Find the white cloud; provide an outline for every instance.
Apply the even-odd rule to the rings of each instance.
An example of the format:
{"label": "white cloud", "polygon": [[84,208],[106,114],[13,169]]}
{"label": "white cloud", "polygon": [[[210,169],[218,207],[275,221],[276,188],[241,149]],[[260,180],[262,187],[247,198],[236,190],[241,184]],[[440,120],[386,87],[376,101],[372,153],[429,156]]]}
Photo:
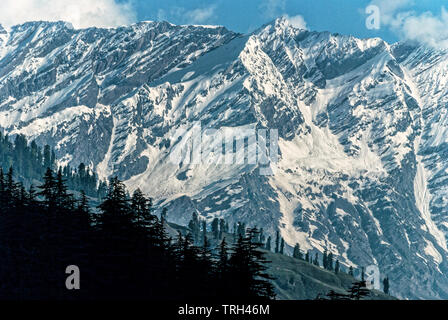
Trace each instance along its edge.
{"label": "white cloud", "polygon": [[265,17],[271,19],[277,18],[282,16],[288,20],[291,25],[297,28],[303,29],[307,29],[307,24],[305,20],[302,15],[290,16],[285,14],[286,8],[286,0],[263,0],[260,5],[258,9],[262,10]]}
{"label": "white cloud", "polygon": [[429,12],[426,12],[419,15],[414,15],[410,14],[399,16],[400,28],[399,30],[402,36],[406,39],[418,41],[433,47],[447,49],[448,47],[448,12],[443,6],[440,15],[436,16]]}
{"label": "white cloud", "polygon": [[186,15],[187,19],[192,21],[192,23],[203,23],[207,21],[214,16],[215,9],[216,8],[212,6],[206,8],[196,9],[186,12]]}
{"label": "white cloud", "polygon": [[299,15],[294,16],[290,17],[287,15],[285,15],[285,17],[289,22],[290,24],[296,28],[303,29],[307,30],[307,24],[303,16]]}
{"label": "white cloud", "polygon": [[393,17],[398,11],[410,6],[414,4],[414,0],[372,0],[370,4],[378,6],[380,8],[383,20],[385,19],[388,20],[388,19]]}
{"label": "white cloud", "polygon": [[0,23],[7,27],[29,21],[35,21],[39,20],[50,21],[58,21],[60,20],[70,22],[76,28],[84,28],[93,26],[102,27],[113,27],[126,24],[129,24],[136,21],[136,15],[130,3],[118,3],[114,0],[49,0],[1,0],[0,11]]}
{"label": "white cloud", "polygon": [[448,49],[448,11],[442,6],[439,14],[435,14],[429,11],[420,13],[411,10],[414,1],[410,0],[397,0],[393,1],[387,0],[374,0],[370,3],[379,7],[380,9],[381,25],[389,28],[397,34],[402,40],[411,40],[437,48]]}
{"label": "white cloud", "polygon": [[171,8],[168,12],[162,9],[158,10],[158,20],[166,20],[178,24],[200,24],[210,22],[215,16],[216,6],[212,5],[207,7],[188,10],[182,7],[175,7]]}
{"label": "white cloud", "polygon": [[282,14],[285,10],[286,4],[286,0],[263,0],[263,1],[260,5],[260,10],[262,10],[264,15],[268,18],[271,19],[276,18]]}

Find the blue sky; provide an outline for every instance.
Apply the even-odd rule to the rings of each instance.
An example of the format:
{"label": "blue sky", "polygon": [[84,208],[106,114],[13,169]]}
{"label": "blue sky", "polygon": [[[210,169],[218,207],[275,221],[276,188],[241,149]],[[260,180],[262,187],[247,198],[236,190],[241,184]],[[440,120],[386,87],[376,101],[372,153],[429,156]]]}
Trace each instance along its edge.
{"label": "blue sky", "polygon": [[216,0],[212,1],[198,0],[133,0],[133,5],[136,9],[138,20],[158,20],[163,19],[178,24],[196,23],[201,24],[216,24],[223,25],[232,30],[244,33],[251,31],[279,16],[285,14],[292,16],[301,15],[305,20],[309,29],[320,31],[327,30],[344,34],[352,34],[358,37],[374,37],[378,36],[390,42],[398,41],[401,36],[399,30],[394,30],[389,26],[383,24],[379,30],[370,30],[366,28],[365,23],[367,16],[365,12],[366,7],[371,4],[377,4],[381,7],[393,5],[398,6],[401,12],[412,12],[417,17],[429,11],[436,18],[440,16],[442,5],[448,5],[448,0],[418,0],[414,1],[402,0],[375,1],[369,0],[239,0]]}
{"label": "blue sky", "polygon": [[[93,0],[1,0],[0,21],[6,28],[26,21],[45,20],[49,21],[62,20],[70,22],[75,28],[98,27],[112,27],[147,20],[164,20],[177,24],[205,24],[222,25],[233,31],[248,33],[282,15],[289,15],[291,21],[305,21],[308,30],[327,31],[344,34],[351,34],[361,38],[370,37],[380,37],[390,42],[407,39],[416,40],[432,45],[448,48],[448,11],[443,8],[448,5],[448,0]],[[367,29],[366,24],[366,8],[373,5],[378,9],[381,25],[379,29]]]}

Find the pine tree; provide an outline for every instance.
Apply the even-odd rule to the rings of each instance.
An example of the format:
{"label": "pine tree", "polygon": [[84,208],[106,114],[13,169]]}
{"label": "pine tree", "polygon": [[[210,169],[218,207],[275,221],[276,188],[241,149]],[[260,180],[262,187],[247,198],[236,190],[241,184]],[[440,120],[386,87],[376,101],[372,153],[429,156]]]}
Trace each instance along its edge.
{"label": "pine tree", "polygon": [[203,220],[202,223],[202,244],[204,245],[206,243],[207,239],[207,227],[206,220]]}
{"label": "pine tree", "polygon": [[284,254],[284,249],[285,243],[283,238],[281,238],[280,253],[280,254]]}
{"label": "pine tree", "polygon": [[293,257],[296,259],[302,260],[303,259],[302,252],[301,252],[299,243],[297,243],[294,248],[293,253]]}
{"label": "pine tree", "polygon": [[211,226],[214,239],[219,239],[219,220],[218,218],[214,218],[212,221],[212,222]]}
{"label": "pine tree", "polygon": [[244,237],[246,233],[246,225],[244,223],[238,222],[237,233],[238,238],[240,236]]}
{"label": "pine tree", "polygon": [[327,269],[331,271],[333,271],[333,254],[334,253],[330,252],[327,257]]}
{"label": "pine tree", "polygon": [[339,293],[337,293],[333,290],[332,290],[327,294],[327,298],[328,296],[330,300],[338,300],[336,301],[345,300],[351,300],[350,295]]}
{"label": "pine tree", "polygon": [[327,249],[325,249],[322,257],[322,265],[324,269],[328,269],[328,254]]}
{"label": "pine tree", "polygon": [[233,249],[233,252],[229,261],[232,274],[234,278],[234,282],[236,286],[234,293],[241,298],[246,299],[262,298],[273,299],[275,296],[272,283],[271,284],[272,277],[266,273],[267,268],[266,265],[267,262],[262,251],[259,250],[261,245],[254,240],[259,232],[256,228],[250,229],[245,237],[240,236],[236,244]]}
{"label": "pine tree", "polygon": [[131,199],[131,203],[130,207],[135,217],[135,220],[138,225],[145,227],[148,223],[151,217],[151,205],[152,201],[144,196],[144,195],[139,188],[134,191]]}
{"label": "pine tree", "polygon": [[338,274],[340,270],[340,264],[338,259],[337,258],[335,265],[335,270],[334,270],[336,274]]}
{"label": "pine tree", "polygon": [[350,266],[349,269],[349,273],[348,274],[353,277],[354,277],[354,271],[352,266]]}
{"label": "pine tree", "polygon": [[389,283],[389,278],[387,277],[385,277],[383,281],[383,290],[385,294],[389,294],[390,287],[388,286],[390,286]]}
{"label": "pine tree", "polygon": [[56,207],[57,200],[56,193],[57,195],[56,186],[56,182],[53,175],[53,170],[52,172],[51,168],[47,168],[47,170],[44,177],[44,181],[43,185],[39,186],[38,188],[42,190],[37,194],[44,198],[44,203],[47,208],[51,210]]}
{"label": "pine tree", "polygon": [[216,290],[221,293],[225,296],[232,295],[231,284],[233,280],[231,278],[229,260],[229,255],[227,243],[224,237],[219,247],[218,258],[216,266],[216,276],[218,284]]}
{"label": "pine tree", "polygon": [[43,164],[46,168],[53,169],[52,161],[51,156],[51,150],[49,145],[45,145],[44,149],[43,158]]}
{"label": "pine tree", "polygon": [[226,224],[224,219],[220,219],[219,222],[219,230],[218,239],[222,239],[225,232],[227,232],[226,229]]}
{"label": "pine tree", "polygon": [[106,197],[108,188],[107,183],[106,181],[100,181],[99,184],[97,191],[97,197],[101,200],[102,200]]}
{"label": "pine tree", "polygon": [[[1,285],[0,298],[20,298],[31,299],[43,296],[53,299],[118,299],[122,298],[149,299],[214,299],[218,301],[236,295],[243,299],[269,299],[274,297],[272,279],[267,272],[266,261],[260,243],[261,235],[257,229],[250,229],[234,247],[229,258],[225,238],[220,244],[217,257],[213,258],[204,227],[203,246],[199,248],[193,245],[190,233],[184,237],[180,233],[176,244],[169,238],[162,220],[151,214],[151,201],[137,189],[130,198],[124,184],[116,178],[111,179],[104,199],[98,207],[102,213],[91,215],[87,193],[82,191],[73,208],[63,205],[73,200],[65,183],[69,178],[71,171],[67,168],[59,168],[56,178],[51,168],[47,169],[44,182],[39,188],[43,201],[35,193],[33,186],[28,193],[22,183],[14,181],[12,171],[7,178],[0,169],[0,200],[13,189],[15,194],[11,208],[6,213],[4,205],[0,205],[0,236],[2,240],[0,254],[0,281]],[[83,274],[85,289],[75,295],[64,288],[65,275],[63,270],[74,261],[81,266],[89,266]],[[86,169],[85,178],[93,178]],[[90,186],[88,180],[83,186]],[[23,141],[17,144],[26,145]]]}
{"label": "pine tree", "polygon": [[200,233],[200,224],[198,216],[196,212],[193,212],[192,217],[188,225],[189,228],[193,238],[193,242],[196,244],[199,243]]}
{"label": "pine tree", "polygon": [[308,261],[306,262],[311,263],[310,257],[311,257],[309,249],[306,253],[305,257],[305,261]]}
{"label": "pine tree", "polygon": [[[203,243],[202,247],[200,248],[199,253],[200,267],[198,271],[199,274],[202,279],[203,280],[198,282],[201,283],[205,286],[209,284],[205,282],[211,277],[213,271],[213,266],[212,266],[210,245],[207,236],[204,236]],[[206,286],[203,290],[207,290]]]}
{"label": "pine tree", "polygon": [[371,293],[370,292],[366,287],[366,285],[365,281],[360,281],[353,283],[352,287],[348,290],[351,299],[355,300],[359,300],[366,296],[367,296]]}
{"label": "pine tree", "polygon": [[266,240],[263,228],[261,228],[260,231],[259,238],[259,242],[263,244],[264,244]]}
{"label": "pine tree", "polygon": [[126,189],[123,183],[116,177],[111,179],[109,186],[109,191],[104,201],[99,206],[99,208],[102,212],[100,222],[103,228],[110,229],[110,233],[118,232],[118,230],[131,229],[132,219],[131,210],[126,193]]}
{"label": "pine tree", "polygon": [[228,260],[229,260],[227,243],[225,238],[223,238],[219,247],[219,251],[218,270],[222,273],[223,273],[227,272],[228,266]]}
{"label": "pine tree", "polygon": [[167,222],[167,208],[163,208],[162,210],[161,217],[161,221],[162,225],[165,225]]}
{"label": "pine tree", "polygon": [[62,209],[60,208],[72,210],[74,209],[74,201],[73,196],[67,193],[67,187],[65,183],[66,182],[63,178],[62,171],[63,170],[59,169],[57,174],[55,186],[55,199],[56,207]]}
{"label": "pine tree", "polygon": [[276,233],[275,251],[275,253],[279,253],[280,247],[280,235],[278,230]]}
{"label": "pine tree", "polygon": [[313,263],[315,265],[319,267],[318,253],[315,253],[315,257]]}
{"label": "pine tree", "polygon": [[80,193],[80,198],[78,201],[77,211],[80,213],[87,214],[87,216],[90,212],[88,200],[86,195],[84,191],[82,189]]}
{"label": "pine tree", "polygon": [[36,208],[38,207],[40,203],[37,200],[37,193],[33,185],[31,185],[28,191],[27,196],[28,197],[27,202],[29,207]]}
{"label": "pine tree", "polygon": [[14,176],[14,172],[12,167],[10,167],[8,173],[6,174],[5,185],[5,195],[6,199],[5,204],[6,209],[10,209],[11,210],[18,204],[18,200],[20,197],[20,192],[19,187],[17,183],[15,183],[13,176]]}
{"label": "pine tree", "polygon": [[266,243],[265,248],[266,250],[271,251],[271,246],[272,240],[271,236],[269,236]]}
{"label": "pine tree", "polygon": [[[0,214],[4,212],[2,211],[5,211],[7,203],[6,188],[6,184],[3,169],[0,165]],[[1,141],[1,131],[0,133],[0,143]]]}
{"label": "pine tree", "polygon": [[187,234],[183,240],[183,242],[180,246],[180,250],[177,254],[178,258],[176,270],[176,280],[178,291],[180,291],[181,296],[186,296],[193,291],[198,292],[199,287],[203,292],[203,287],[198,286],[198,283],[203,286],[203,279],[201,279],[202,275],[200,273],[202,270],[202,268],[199,256],[201,250],[193,245],[193,239],[191,234]]}

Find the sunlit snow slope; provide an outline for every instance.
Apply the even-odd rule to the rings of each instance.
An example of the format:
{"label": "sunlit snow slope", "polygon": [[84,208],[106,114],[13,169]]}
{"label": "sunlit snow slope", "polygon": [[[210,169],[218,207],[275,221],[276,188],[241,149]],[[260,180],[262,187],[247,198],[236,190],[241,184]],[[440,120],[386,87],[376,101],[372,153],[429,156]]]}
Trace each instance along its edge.
{"label": "sunlit snow slope", "polygon": [[[158,206],[168,206],[171,221],[187,223],[194,210],[205,218],[224,217],[231,223],[241,221],[261,227],[272,235],[278,228],[290,247],[300,242],[301,248],[322,251],[328,247],[348,268],[377,264],[383,275],[389,275],[393,295],[406,298],[448,298],[447,234],[448,230],[448,132],[447,108],[448,53],[404,43],[391,46],[380,39],[365,39],[296,29],[285,19],[279,19],[249,35],[238,35],[221,27],[177,26],[164,22],[148,22],[120,28],[75,30],[65,23],[37,22],[16,26],[6,32],[0,28],[0,128],[11,134],[23,134],[41,144],[48,143],[55,147],[62,164],[88,163],[103,179],[117,174],[131,189],[140,188],[155,199]],[[208,149],[201,164],[174,163],[169,160],[171,152],[180,142],[175,135],[179,128],[191,133],[198,122],[206,129],[279,129],[279,162],[270,165],[275,175],[261,175],[258,164],[217,164],[219,142],[210,137],[203,140]]]}

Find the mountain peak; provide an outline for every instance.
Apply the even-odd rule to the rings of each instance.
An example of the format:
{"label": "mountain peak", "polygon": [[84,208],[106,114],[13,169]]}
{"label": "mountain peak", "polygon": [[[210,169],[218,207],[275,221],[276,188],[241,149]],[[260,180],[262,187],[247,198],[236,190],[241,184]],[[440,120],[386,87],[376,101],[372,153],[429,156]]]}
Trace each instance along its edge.
{"label": "mountain peak", "polygon": [[[273,236],[280,230],[287,246],[299,243],[302,249],[323,252],[328,247],[344,266],[378,265],[384,275],[389,273],[400,297],[448,297],[448,278],[440,273],[448,271],[448,258],[443,231],[448,224],[445,186],[438,182],[447,180],[448,164],[444,145],[448,131],[446,120],[446,64],[437,56],[418,51],[410,57],[411,48],[393,46],[394,57],[381,39],[363,39],[326,32],[307,31],[297,25],[301,18],[283,16],[244,37],[223,28],[211,29],[203,26],[177,26],[165,21],[139,23],[110,30],[98,28],[71,31],[65,22],[32,22],[14,27],[5,35],[0,34],[0,130],[11,135],[21,134],[54,147],[64,164],[90,163],[102,180],[117,175],[133,191],[138,187],[154,199],[155,208],[166,207],[173,222],[186,225],[191,217],[184,212],[196,212],[208,220],[215,217],[262,226],[267,235]],[[221,164],[222,135],[229,131],[244,135],[250,129],[278,129],[278,155],[269,153],[278,163],[241,163]],[[194,147],[178,136],[192,137],[201,129],[200,144],[202,151],[200,165],[189,161]],[[260,173],[275,170],[275,175],[267,177]],[[247,149],[259,147],[247,139]]]}
{"label": "mountain peak", "polygon": [[0,34],[6,34],[7,33],[3,26],[0,24]]}
{"label": "mountain peak", "polygon": [[299,16],[301,15],[291,17],[286,15],[284,15],[277,18],[270,23],[268,23],[268,25],[272,25],[275,29],[287,30],[288,29],[303,30],[303,31],[307,30],[306,23],[302,16]]}
{"label": "mountain peak", "polygon": [[22,31],[28,29],[34,29],[38,28],[47,29],[51,28],[58,29],[65,29],[74,30],[74,29],[73,25],[69,22],[63,21],[29,21],[31,22],[26,22],[21,24],[15,25],[11,27],[11,30],[15,30]]}

